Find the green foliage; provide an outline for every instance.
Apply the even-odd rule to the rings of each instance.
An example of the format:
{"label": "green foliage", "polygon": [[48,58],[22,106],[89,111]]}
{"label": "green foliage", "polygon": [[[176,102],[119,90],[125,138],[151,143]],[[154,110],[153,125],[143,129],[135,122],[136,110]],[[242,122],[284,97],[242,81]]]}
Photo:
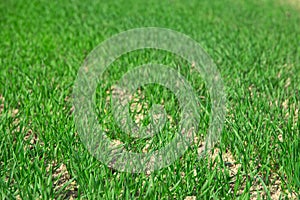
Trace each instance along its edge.
{"label": "green foliage", "polygon": [[[185,2],[174,0],[163,1],[151,0],[146,2],[128,1],[44,1],[22,1],[8,0],[0,3],[0,146],[0,197],[10,199],[16,198],[29,199],[61,199],[73,197],[88,199],[130,199],[134,198],[173,199],[183,199],[187,196],[196,196],[200,199],[223,199],[248,198],[255,192],[251,186],[259,183],[263,186],[260,192],[271,198],[275,179],[280,181],[279,188],[283,196],[294,191],[294,196],[299,195],[300,187],[300,138],[299,108],[300,104],[300,20],[299,9],[271,0],[240,1],[228,0],[222,1],[194,0]],[[183,157],[168,167],[150,174],[133,174],[117,172],[102,164],[90,155],[81,142],[74,124],[72,112],[72,88],[78,70],[88,53],[101,42],[115,34],[133,28],[152,26],[169,28],[186,34],[200,43],[216,63],[225,83],[228,103],[228,112],[219,149],[218,159],[205,158],[198,160],[196,151],[197,146],[190,148]],[[200,76],[189,73],[188,64],[176,57],[165,52],[153,51],[140,51],[125,55],[113,64],[111,70],[105,77],[108,82],[98,87],[97,94],[103,94],[122,74],[133,67],[152,61],[171,65],[185,75],[199,96],[204,96],[202,103],[209,111],[209,97]],[[149,86],[141,89],[149,105],[164,101],[169,114],[176,119],[177,101],[172,94],[160,86]],[[99,120],[108,121],[107,128],[118,133],[110,137],[121,138],[129,143],[133,141],[119,133],[118,128],[114,123],[108,107],[108,114],[104,116],[99,114]],[[231,168],[222,158],[228,156],[228,152],[234,156],[236,169]],[[204,133],[207,128],[209,120],[209,113],[205,113],[200,123]],[[141,151],[145,144],[143,139],[134,147],[136,151]],[[155,141],[168,141],[170,134],[161,138],[158,135]],[[97,99],[100,114],[105,100]],[[166,131],[166,135],[172,131],[171,127]],[[143,114],[147,115],[147,109],[143,109]],[[120,70],[119,66],[129,66]],[[59,173],[63,168],[66,173]],[[143,123],[148,123],[146,118]]]}

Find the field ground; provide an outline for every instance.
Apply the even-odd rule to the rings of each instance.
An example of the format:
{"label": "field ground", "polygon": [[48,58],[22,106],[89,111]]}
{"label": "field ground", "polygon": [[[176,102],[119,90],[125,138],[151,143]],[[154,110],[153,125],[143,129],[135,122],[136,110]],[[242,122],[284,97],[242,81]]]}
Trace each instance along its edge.
{"label": "field ground", "polygon": [[[9,0],[0,2],[0,106],[0,198],[5,199],[119,199],[143,198],[153,199],[299,199],[300,183],[300,121],[299,117],[300,97],[300,3],[295,0],[246,0],[242,1],[228,0],[221,1],[203,0],[193,0],[185,2],[176,0],[139,2],[132,0],[109,1],[105,3],[98,1],[38,1]],[[196,154],[201,138],[179,159],[168,167],[152,173],[136,174],[117,172],[102,164],[90,155],[80,141],[74,122],[72,102],[72,91],[77,72],[89,52],[104,40],[115,34],[129,29],[149,26],[168,28],[188,35],[201,44],[217,65],[226,87],[227,101],[227,115],[221,140],[210,155],[199,160]],[[121,57],[104,76],[108,81],[97,87],[97,94],[108,97],[116,80],[125,72],[140,64],[145,64],[148,60],[168,64],[185,75],[199,96],[203,107],[208,109],[210,105],[209,97],[201,76],[189,73],[189,65],[175,56],[165,52],[147,50],[134,52]],[[149,107],[154,103],[164,102],[169,118],[169,126],[165,129],[166,136],[158,136],[152,140],[152,149],[158,149],[172,138],[172,131],[177,127],[173,123],[178,116],[176,110],[177,102],[167,90],[156,84],[141,88],[136,94],[137,98],[131,110],[132,117],[145,123],[150,120],[145,116]],[[132,145],[132,139],[121,133],[113,121],[111,111],[103,99],[97,99],[99,117],[106,129],[112,132],[110,137],[128,144],[129,149],[137,151],[150,151],[147,141],[136,141],[137,146]],[[204,136],[208,126],[209,113],[205,113],[200,123]]]}

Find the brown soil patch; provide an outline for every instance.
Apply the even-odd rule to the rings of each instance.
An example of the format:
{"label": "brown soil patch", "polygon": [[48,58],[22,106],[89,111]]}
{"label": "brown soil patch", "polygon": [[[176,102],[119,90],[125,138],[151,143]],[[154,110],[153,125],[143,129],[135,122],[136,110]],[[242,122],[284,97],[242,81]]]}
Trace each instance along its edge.
{"label": "brown soil patch", "polygon": [[0,93],[0,115],[4,109],[4,98]]}
{"label": "brown soil patch", "polygon": [[187,196],[187,198],[186,196],[184,200],[196,200],[197,199],[196,196]]}
{"label": "brown soil patch", "polygon": [[[280,199],[284,198],[293,199],[297,199],[296,193],[291,193],[287,191],[282,191],[282,186],[284,183],[279,175],[275,173],[271,173],[268,177],[270,184],[266,185],[262,180],[263,175],[260,174],[256,175],[254,179],[250,188],[250,199],[262,199],[260,198],[266,199],[268,198],[268,194],[265,189],[266,187],[269,192],[271,199]],[[225,166],[229,171],[229,173],[232,178],[231,185],[233,191],[235,184],[239,169],[241,168],[241,164],[237,162],[232,154],[228,149],[225,153],[224,151],[221,156]],[[221,151],[217,148],[209,153],[214,164],[211,168],[216,168],[216,163],[221,161],[219,155]],[[246,177],[251,175],[243,175],[245,181],[241,185],[238,192],[239,196],[243,194],[246,187],[245,182],[246,184]]]}
{"label": "brown soil patch", "polygon": [[55,191],[60,191],[60,198],[67,199],[73,199],[77,198],[77,194],[78,188],[76,181],[71,179],[71,177],[64,163],[58,164],[60,163],[53,162],[52,164],[47,166],[46,170],[49,172],[51,169],[52,173],[52,178],[54,183],[53,186]]}

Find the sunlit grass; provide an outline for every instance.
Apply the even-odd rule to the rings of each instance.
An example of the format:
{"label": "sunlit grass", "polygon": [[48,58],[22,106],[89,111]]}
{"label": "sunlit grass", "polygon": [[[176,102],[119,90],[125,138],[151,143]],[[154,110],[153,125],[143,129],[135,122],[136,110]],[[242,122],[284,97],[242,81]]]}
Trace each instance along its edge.
{"label": "sunlit grass", "polygon": [[[44,1],[10,1],[0,3],[0,142],[0,198],[5,199],[62,199],[66,198],[103,199],[130,199],[134,198],[159,199],[183,199],[189,196],[195,196],[199,199],[243,199],[254,198],[258,195],[264,198],[299,198],[300,184],[299,116],[300,98],[300,25],[300,14],[296,7],[270,0],[258,1],[207,1],[158,1],[154,0],[141,3],[135,1],[85,2],[76,0],[71,2],[63,1],[52,2]],[[72,88],[79,68],[90,51],[104,40],[117,33],[133,28],[150,26],[169,28],[186,34],[200,43],[216,63],[226,86],[227,100],[227,115],[221,141],[216,147],[214,155],[199,160],[197,154],[200,141],[190,148],[184,156],[168,167],[150,174],[134,174],[118,172],[104,165],[91,156],[80,141],[72,113]],[[167,64],[181,72],[190,82],[199,97],[204,108],[209,108],[209,97],[201,76],[191,72],[186,62],[169,53],[149,50],[144,52],[132,52],[122,57],[112,65],[111,71],[103,76],[107,82],[99,84],[97,94],[107,95],[107,91],[122,74],[136,66],[150,62]],[[159,148],[172,137],[176,124],[178,103],[173,94],[159,85],[150,85],[142,88],[135,101],[145,106],[138,113],[136,108],[131,109],[133,119],[137,115],[145,117],[143,123],[147,124],[147,106],[163,102],[169,115],[174,118],[165,134],[157,135],[148,149]],[[103,107],[108,111],[105,115],[99,115],[99,120],[105,121],[107,129],[115,132],[109,136],[127,142],[133,150],[144,151],[147,140],[138,141],[135,146],[131,144],[132,140],[121,132],[113,120],[108,105],[104,105],[106,99],[97,99],[100,114]],[[208,126],[209,112],[203,113],[199,134],[204,134]],[[120,70],[119,66],[127,66]]]}

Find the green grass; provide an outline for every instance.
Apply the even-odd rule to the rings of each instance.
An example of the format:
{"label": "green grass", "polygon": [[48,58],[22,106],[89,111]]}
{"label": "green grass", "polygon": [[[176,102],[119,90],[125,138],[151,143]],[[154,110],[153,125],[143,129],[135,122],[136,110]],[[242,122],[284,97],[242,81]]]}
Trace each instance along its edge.
{"label": "green grass", "polygon": [[[287,198],[291,193],[296,200],[300,196],[300,123],[299,118],[300,94],[300,11],[291,5],[269,0],[241,1],[228,0],[222,1],[195,0],[186,2],[173,0],[165,1],[153,0],[141,3],[132,0],[126,1],[111,1],[107,3],[96,1],[85,2],[77,1],[17,1],[8,0],[0,2],[0,94],[1,98],[0,131],[0,198],[5,199],[61,199],[73,197],[88,199],[130,199],[135,198],[158,199],[183,199],[188,196],[195,196],[199,199],[248,199],[260,194],[262,198],[275,198],[273,193],[278,190],[282,198]],[[201,44],[217,65],[226,86],[228,112],[220,143],[216,147],[219,152],[215,160],[208,157],[198,160],[196,152],[197,146],[191,147],[184,156],[168,167],[150,174],[134,174],[117,172],[102,164],[91,156],[80,141],[71,111],[72,105],[72,89],[78,71],[88,53],[101,42],[113,35],[129,29],[150,26],[169,28],[186,34]],[[121,57],[104,76],[107,81],[97,87],[97,94],[103,94],[127,71],[138,65],[153,62],[168,64],[186,76],[199,96],[205,96],[201,101],[203,108],[209,109],[209,97],[203,81],[199,75],[189,73],[188,64],[173,55],[165,52],[147,50],[134,52]],[[142,95],[138,93],[139,102],[150,105],[164,101],[168,114],[177,120],[178,102],[168,90],[156,85],[150,85],[141,88]],[[99,119],[112,133],[109,137],[122,139],[132,150],[141,151],[147,141],[143,140],[133,143],[132,139],[121,133],[112,118],[111,111],[103,99],[97,99]],[[172,138],[172,126],[168,126],[164,134],[158,135],[153,139],[151,149],[160,148]],[[203,133],[208,128],[209,112],[204,114],[200,126]],[[234,164],[226,161],[231,154],[234,158]],[[140,113],[147,116],[147,107]],[[107,109],[105,115],[101,114],[101,109]],[[138,113],[133,109],[131,113],[133,117]],[[143,123],[147,124],[150,119],[146,117]],[[127,66],[120,70],[118,66]]]}

